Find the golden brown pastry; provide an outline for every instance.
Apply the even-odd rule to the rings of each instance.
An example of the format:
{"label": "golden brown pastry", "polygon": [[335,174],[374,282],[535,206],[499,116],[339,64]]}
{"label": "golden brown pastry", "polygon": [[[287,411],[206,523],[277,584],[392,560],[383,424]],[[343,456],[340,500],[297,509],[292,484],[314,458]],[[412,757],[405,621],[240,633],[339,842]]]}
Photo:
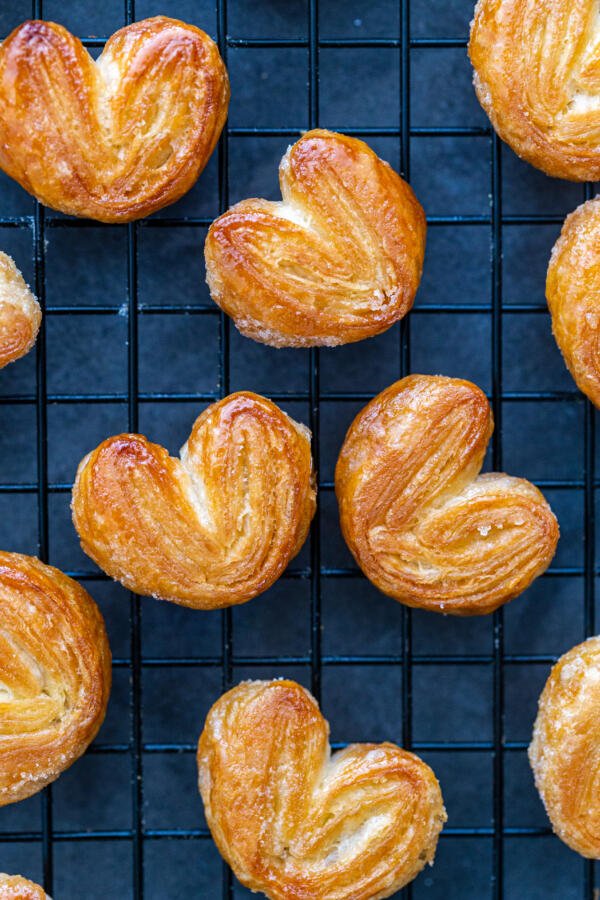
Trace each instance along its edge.
{"label": "golden brown pastry", "polygon": [[11,257],[0,251],[0,369],[23,356],[34,346],[41,322],[41,310],[37,301],[28,288],[21,274]]}
{"label": "golden brown pastry", "polygon": [[304,688],[290,680],[244,682],[222,696],[210,710],[198,747],[199,784],[208,824],[219,850],[243,885],[274,900],[373,900],[388,897],[417,876],[427,863],[432,864],[440,831],[446,819],[440,787],[432,770],[418,757],[390,743],[351,745],[332,755],[329,743],[329,727],[315,700]]}
{"label": "golden brown pastry", "polygon": [[589,859],[600,859],[600,636],[589,639],[563,655],[553,668],[539,700],[539,709],[529,750],[529,757],[537,786],[556,834],[572,849]]}
{"label": "golden brown pastry", "polygon": [[522,158],[552,176],[578,181],[599,180],[600,174],[600,19],[596,0],[479,0],[472,25],[469,52],[475,71],[474,83],[479,100],[499,135]]}
{"label": "golden brown pastry", "polygon": [[0,807],[29,797],[53,781],[83,753],[95,737],[104,719],[111,685],[111,656],[102,616],[96,604],[80,585],[59,571],[30,556],[0,552]]}
{"label": "golden brown pastry", "polygon": [[73,491],[73,520],[85,552],[107,573],[133,591],[197,608],[209,609],[241,603],[264,591],[277,579],[304,543],[315,508],[309,429],[293,421],[269,400],[249,392],[238,392],[207,408],[197,419],[179,460],[169,456],[166,450],[139,435],[125,434],[107,439],[80,463]]}
{"label": "golden brown pastry", "polygon": [[312,130],[286,151],[280,165],[279,176],[283,201],[275,202],[251,198],[235,205],[211,225],[205,244],[207,279],[213,299],[233,319],[240,332],[255,340],[276,346],[338,345],[378,335],[404,316],[412,306],[422,273],[426,228],[424,212],[409,185],[360,140],[323,130]]}
{"label": "golden brown pastry", "polygon": [[456,379],[415,374],[395,383],[372,400],[357,416],[347,434],[336,466],[335,483],[344,538],[363,572],[381,591],[409,606],[458,615],[488,614],[526,589],[531,582],[546,569],[554,555],[559,533],[557,521],[540,491],[526,480],[498,473],[479,474],[493,427],[492,413],[485,394],[471,382]]}
{"label": "golden brown pastry", "polygon": [[546,287],[547,300],[552,317],[553,332],[566,363],[579,389],[589,397],[596,406],[600,406],[600,197],[582,205],[566,219],[559,239],[553,249],[548,271]]}
{"label": "golden brown pastry", "polygon": [[125,222],[138,219],[174,202],[191,188],[210,157],[226,119],[229,96],[228,76],[216,45],[202,30],[174,19],[160,16],[135,23],[114,33],[97,62],[92,59],[79,40],[55,22],[25,21],[0,45],[0,167],[44,204],[60,211],[105,222]]}
{"label": "golden brown pastry", "polygon": [[0,873],[0,900],[51,900],[42,888],[38,885],[20,876],[10,876],[4,873]]}

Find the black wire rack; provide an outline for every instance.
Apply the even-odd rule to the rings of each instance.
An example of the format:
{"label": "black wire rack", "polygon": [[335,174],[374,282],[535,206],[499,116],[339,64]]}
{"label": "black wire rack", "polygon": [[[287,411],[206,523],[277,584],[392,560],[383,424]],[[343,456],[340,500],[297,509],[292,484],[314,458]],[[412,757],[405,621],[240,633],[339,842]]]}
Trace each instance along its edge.
{"label": "black wire rack", "polygon": [[[148,841],[209,840],[207,829],[150,829],[144,825],[144,755],[195,752],[195,744],[144,742],[142,730],[142,671],[144,667],[195,666],[220,670],[223,691],[234,683],[234,666],[256,667],[301,664],[309,667],[312,692],[320,698],[323,667],[348,665],[397,666],[402,667],[402,746],[431,754],[441,751],[487,751],[493,760],[493,813],[490,827],[460,828],[449,822],[443,837],[485,837],[493,844],[490,895],[495,900],[505,898],[504,855],[506,838],[547,836],[549,827],[508,827],[505,820],[504,764],[508,754],[524,751],[525,742],[505,740],[505,670],[512,665],[554,662],[551,656],[505,653],[502,609],[493,615],[493,644],[485,655],[418,654],[413,651],[413,613],[404,607],[397,653],[382,655],[326,655],[322,647],[321,599],[323,578],[344,580],[363,576],[354,569],[325,567],[321,559],[320,516],[318,511],[311,530],[309,562],[304,566],[291,566],[284,578],[305,579],[310,585],[310,653],[299,656],[241,656],[234,653],[231,609],[222,612],[222,647],[214,657],[148,658],[142,654],[141,627],[143,601],[130,595],[130,656],[113,660],[115,668],[128,671],[131,681],[131,733],[126,743],[95,742],[90,753],[124,755],[130,759],[132,827],[119,830],[60,830],[54,827],[52,786],[42,793],[39,830],[1,832],[0,842],[41,843],[45,889],[54,892],[54,848],[58,842],[127,841],[133,855],[131,897],[144,898],[144,853]],[[368,39],[320,39],[318,0],[308,0],[308,39],[251,39],[229,35],[227,0],[216,0],[217,40],[225,63],[230,48],[299,49],[306,51],[308,127],[323,125],[365,138],[388,137],[398,141],[401,174],[410,180],[411,139],[422,137],[471,137],[484,139],[490,146],[490,214],[429,216],[429,227],[476,225],[490,233],[491,304],[453,304],[451,310],[467,314],[486,312],[491,316],[492,403],[496,425],[492,451],[493,468],[502,470],[502,401],[566,400],[584,404],[584,478],[538,481],[539,487],[584,492],[584,565],[552,567],[547,576],[577,576],[584,581],[585,634],[595,634],[595,579],[598,574],[595,556],[595,426],[593,406],[575,391],[507,391],[503,390],[502,341],[503,318],[502,243],[504,225],[523,226],[561,223],[559,215],[503,215],[501,143],[488,127],[412,128],[410,96],[411,53],[412,49],[466,48],[466,38],[412,38],[409,24],[410,0],[399,0],[399,32],[388,37]],[[70,492],[71,484],[48,481],[48,404],[115,403],[127,405],[129,430],[137,432],[140,403],[208,402],[230,393],[230,322],[218,309],[185,303],[139,307],[138,296],[138,238],[143,229],[210,225],[210,218],[170,216],[140,221],[127,226],[127,289],[128,371],[126,393],[48,393],[45,326],[41,330],[36,349],[36,392],[1,396],[0,404],[35,406],[37,421],[37,479],[31,483],[0,483],[0,494],[31,494],[37,496],[39,557],[49,560],[49,496]],[[139,391],[138,329],[141,316],[174,314],[217,316],[219,323],[219,392],[188,393]],[[319,56],[322,49],[388,48],[398,52],[400,113],[396,128],[347,128],[343,122],[319,122]],[[493,678],[493,728],[491,741],[413,741],[413,666],[458,664],[491,666]],[[38,203],[32,216],[0,217],[0,226],[26,230],[31,236],[35,269],[35,290],[48,321],[54,316],[116,315],[123,312],[119,306],[46,305],[46,234],[49,229],[81,228],[95,223],[49,216]],[[320,412],[323,400],[354,403],[370,400],[372,393],[321,391],[319,350],[311,350],[307,391],[269,392],[274,401],[308,401],[315,459],[319,459]],[[218,150],[219,209],[223,212],[230,204],[228,144],[231,137],[299,137],[302,128],[227,128],[223,131]],[[410,315],[399,329],[397,376],[410,372]],[[581,900],[596,900],[593,862],[586,863]],[[234,878],[223,864],[222,898],[234,897]],[[510,304],[511,313],[545,313],[538,304]],[[136,19],[135,0],[124,0],[124,23]],[[96,570],[67,573],[86,582],[103,578]],[[444,303],[429,303],[419,312],[434,315],[449,309]],[[31,11],[34,18],[44,18],[43,0],[34,0]],[[83,40],[90,49],[103,47],[104,38]],[[331,493],[334,484],[322,480],[319,490]],[[414,890],[410,885],[400,895],[411,899]],[[591,186],[586,186],[581,199],[591,195]]]}

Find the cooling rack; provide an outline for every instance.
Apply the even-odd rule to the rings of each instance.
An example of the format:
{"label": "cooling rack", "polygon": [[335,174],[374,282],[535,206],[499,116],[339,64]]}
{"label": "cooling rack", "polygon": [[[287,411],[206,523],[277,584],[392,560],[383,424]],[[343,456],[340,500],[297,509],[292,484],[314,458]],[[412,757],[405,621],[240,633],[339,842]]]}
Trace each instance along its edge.
{"label": "cooling rack", "polygon": [[[289,675],[305,683],[322,702],[335,741],[393,739],[423,755],[440,776],[450,816],[435,866],[397,896],[404,898],[598,900],[598,873],[553,838],[531,782],[525,754],[537,696],[555,656],[596,630],[595,411],[574,388],[552,342],[542,289],[548,252],[564,218],[592,189],[549,181],[518,161],[495,137],[473,99],[465,46],[473,0],[348,0],[164,0],[116,0],[104,3],[13,0],[0,8],[3,33],[29,16],[58,19],[73,29],[96,56],[112,30],[159,11],[199,24],[215,37],[232,76],[232,111],[215,157],[188,198],[150,219],[122,227],[68,219],[36,205],[6,179],[0,180],[0,239],[27,275],[46,313],[35,354],[0,374],[0,536],[2,548],[35,553],[81,580],[103,607],[112,636],[115,683],[109,719],[87,756],[42,795],[0,811],[0,868],[35,877],[59,900],[101,898],[247,897],[212,847],[195,792],[194,750],[205,712],[220,692],[244,677]],[[175,452],[202,406],[242,386],[265,393],[310,425],[320,478],[320,504],[307,546],[267,597],[233,611],[204,615],[140,599],[109,583],[77,550],[68,519],[69,493],[77,459],[109,433],[141,430]],[[460,622],[410,611],[378,595],[359,574],[339,538],[332,481],[333,461],[352,416],[376,392],[410,370],[469,376],[488,391],[497,423],[488,466],[531,477],[548,495],[560,518],[563,537],[555,564],[524,597],[489,619]],[[211,220],[238,198],[263,192],[276,197],[276,161],[302,130],[320,125],[363,137],[412,182],[428,213],[429,243],[424,281],[413,314],[379,339],[331,351],[272,351],[240,338],[202,289],[202,239]]]}

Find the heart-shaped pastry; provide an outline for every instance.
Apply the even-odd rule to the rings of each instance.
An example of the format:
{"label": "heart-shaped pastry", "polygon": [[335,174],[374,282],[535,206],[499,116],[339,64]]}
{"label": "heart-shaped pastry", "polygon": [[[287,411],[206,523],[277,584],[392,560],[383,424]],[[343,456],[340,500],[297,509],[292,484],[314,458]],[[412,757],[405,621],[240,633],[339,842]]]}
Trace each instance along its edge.
{"label": "heart-shaped pastry", "polygon": [[19,876],[10,876],[0,872],[0,900],[51,900],[40,886],[26,879]]}
{"label": "heart-shaped pastry", "polygon": [[23,356],[33,347],[41,324],[41,310],[37,301],[28,288],[21,274],[11,257],[0,251],[0,369]]}
{"label": "heart-shaped pastry", "polygon": [[238,392],[209,407],[197,419],[179,460],[171,457],[165,449],[136,434],[125,434],[107,439],[80,463],[73,491],[73,520],[85,552],[107,573],[133,591],[193,607],[208,609],[241,603],[263,592],[277,579],[304,543],[315,508],[315,494],[308,428],[293,421],[269,400],[249,392]]}
{"label": "heart-shaped pastry", "polygon": [[438,837],[446,818],[440,787],[432,770],[418,757],[390,743],[351,745],[332,755],[329,743],[329,727],[312,695],[293,681],[246,681],[222,696],[210,710],[198,747],[199,786],[209,827],[219,849],[242,884],[275,900],[375,900],[388,897],[410,881],[434,858]]}
{"label": "heart-shaped pastry", "polygon": [[0,46],[0,167],[43,203],[62,212],[106,222],[126,222],[146,216],[176,200],[191,188],[213,151],[226,118],[229,96],[228,76],[216,45],[202,30],[179,21],[161,16],[137,22],[112,35],[98,60],[94,61],[78,39],[57,23],[31,20],[20,25]]}
{"label": "heart-shaped pastry", "polygon": [[469,54],[475,70],[474,83],[479,100],[497,132],[520,157],[552,176],[579,181],[600,180],[600,19],[596,0],[479,0],[472,23]]}
{"label": "heart-shaped pastry", "polygon": [[539,708],[529,753],[537,787],[555,831],[568,846],[585,857],[600,860],[600,636],[591,638],[564,654],[553,668],[539,700]]}
{"label": "heart-shaped pastry", "polygon": [[336,345],[364,339],[386,330],[411,309],[421,276],[425,244],[425,215],[411,188],[361,140],[322,130],[307,132],[282,158],[279,173],[282,202],[251,199],[240,202],[212,223],[205,244],[207,279],[212,297],[233,320],[242,333],[258,341],[276,346]]}
{"label": "heart-shaped pastry", "polygon": [[92,599],[80,585],[56,569],[28,556],[0,552],[0,807],[27,798],[53,781],[83,753],[95,737],[104,719],[111,685],[111,654],[101,613]]}
{"label": "heart-shaped pastry", "polygon": [[566,219],[560,237],[553,249],[547,275],[546,294],[552,318],[553,333],[567,365],[580,390],[588,396],[596,406],[600,406],[600,197],[582,205]]}
{"label": "heart-shaped pastry", "polygon": [[479,474],[493,427],[492,413],[485,394],[472,383],[458,379],[412,375],[392,385],[372,400],[357,416],[347,434],[336,466],[335,483],[344,538],[363,572],[381,591],[410,606],[459,615],[487,614],[525,590],[532,581],[546,569],[554,555],[559,534],[557,521],[540,491],[528,481],[499,473]]}

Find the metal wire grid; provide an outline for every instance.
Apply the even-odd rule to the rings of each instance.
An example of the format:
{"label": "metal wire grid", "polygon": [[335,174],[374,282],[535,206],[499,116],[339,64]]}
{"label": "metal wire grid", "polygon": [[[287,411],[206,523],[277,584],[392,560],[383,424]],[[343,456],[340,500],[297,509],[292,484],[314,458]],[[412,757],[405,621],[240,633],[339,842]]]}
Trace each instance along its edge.
{"label": "metal wire grid", "polygon": [[[141,667],[198,666],[221,668],[223,690],[232,685],[234,664],[248,666],[310,664],[312,692],[320,698],[322,665],[402,665],[402,745],[420,751],[490,751],[493,759],[493,819],[490,828],[445,828],[445,837],[484,836],[493,839],[492,898],[504,898],[503,869],[504,837],[549,835],[549,828],[509,828],[504,825],[504,754],[525,749],[525,742],[504,740],[504,667],[524,663],[552,663],[552,656],[504,653],[503,610],[494,613],[493,646],[489,655],[418,655],[413,653],[411,610],[403,608],[399,653],[391,655],[323,655],[321,644],[321,578],[361,578],[356,570],[321,566],[318,510],[310,534],[310,568],[290,568],[284,577],[309,579],[311,598],[311,643],[309,656],[234,656],[231,609],[223,611],[222,654],[211,658],[142,658],[140,598],[130,594],[130,659],[114,659],[114,667],[128,669],[131,679],[132,728],[129,743],[96,743],[89,752],[130,755],[132,825],[131,829],[98,831],[58,831],[53,828],[52,787],[42,793],[40,831],[0,833],[0,842],[41,842],[45,889],[53,891],[53,846],[56,841],[131,840],[133,859],[132,897],[144,897],[144,843],[146,839],[207,839],[205,829],[147,829],[143,820],[143,753],[195,752],[195,745],[142,742]],[[490,216],[432,216],[428,225],[477,225],[491,229],[491,306],[464,304],[420,306],[421,314],[449,311],[492,314],[492,403],[496,424],[493,446],[493,467],[502,470],[502,401],[569,400],[585,403],[585,462],[583,479],[537,481],[541,487],[584,490],[584,566],[551,567],[548,576],[583,576],[585,588],[585,633],[595,634],[595,510],[595,426],[593,406],[575,391],[503,392],[502,371],[502,226],[560,223],[562,216],[502,216],[501,143],[488,127],[411,128],[410,103],[410,49],[466,48],[464,38],[410,39],[410,0],[399,0],[400,34],[386,39],[320,40],[318,0],[308,0],[308,40],[242,39],[228,36],[226,0],[216,0],[218,44],[226,63],[228,48],[305,48],[308,55],[308,127],[319,126],[319,51],[323,48],[397,48],[399,55],[400,118],[397,128],[344,128],[342,123],[328,123],[349,134],[396,137],[399,142],[401,173],[410,179],[410,137],[447,136],[481,137],[490,141]],[[71,484],[49,483],[47,449],[47,405],[114,402],[127,404],[129,430],[138,431],[139,402],[212,401],[229,393],[229,320],[216,310],[182,303],[138,308],[138,236],[140,228],[209,225],[210,219],[196,217],[149,219],[127,226],[128,364],[128,393],[48,394],[46,382],[46,348],[44,324],[37,343],[36,393],[2,396],[0,403],[35,405],[37,418],[37,482],[0,484],[0,493],[36,493],[38,502],[38,553],[47,562],[49,554],[48,494],[69,492]],[[220,316],[219,393],[141,393],[138,384],[138,316],[170,313]],[[493,669],[493,741],[412,741],[412,681],[413,665],[490,664]],[[0,225],[31,230],[35,269],[35,290],[46,316],[98,314],[117,315],[117,306],[45,306],[45,229],[69,228],[74,220],[46,218],[44,208],[36,203],[34,216],[0,217]],[[320,392],[319,350],[311,350],[308,392],[269,393],[275,400],[308,400],[315,459],[319,460],[319,421],[321,400],[360,401],[371,399],[371,393]],[[228,145],[229,136],[299,136],[301,128],[227,128],[223,131],[218,150],[219,207],[222,212],[229,206]],[[399,328],[398,374],[410,372],[410,316]],[[586,862],[583,900],[595,900],[593,862]],[[222,898],[233,898],[233,879],[227,866],[223,865]],[[533,304],[510,305],[511,313],[544,313],[543,309]],[[135,0],[124,0],[124,19],[127,24],[135,20]],[[105,577],[93,571],[70,571],[70,576],[94,581]],[[43,0],[32,0],[32,15],[43,18]],[[105,39],[87,39],[86,47],[102,47]],[[413,895],[410,884],[400,895],[408,900]],[[331,482],[320,482],[321,491],[333,490]],[[592,195],[591,185],[584,187],[585,198]],[[95,224],[76,220],[77,228]]]}

